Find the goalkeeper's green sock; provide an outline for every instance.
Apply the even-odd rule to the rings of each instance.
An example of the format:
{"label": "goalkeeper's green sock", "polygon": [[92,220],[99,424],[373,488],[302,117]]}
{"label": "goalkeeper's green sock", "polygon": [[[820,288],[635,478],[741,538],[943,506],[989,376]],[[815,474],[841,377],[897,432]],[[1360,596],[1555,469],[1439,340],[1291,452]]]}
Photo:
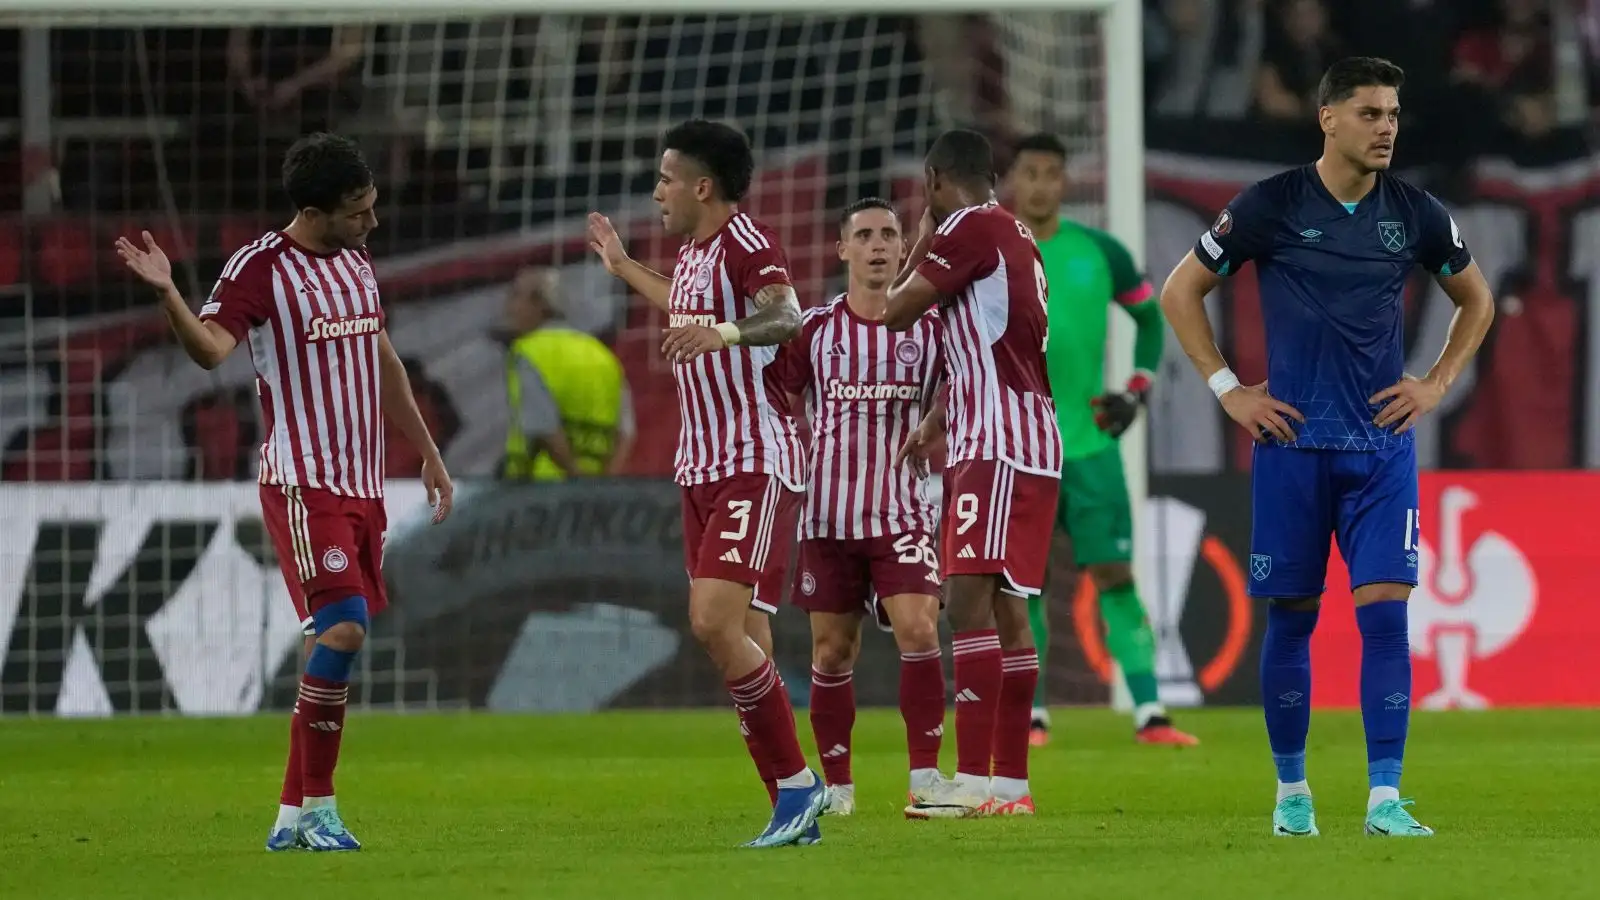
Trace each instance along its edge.
{"label": "goalkeeper's green sock", "polygon": [[1136,724],[1142,727],[1149,718],[1166,715],[1159,701],[1155,667],[1155,642],[1153,632],[1133,581],[1100,592],[1099,599],[1101,615],[1107,634],[1107,648],[1122,670],[1135,710]]}
{"label": "goalkeeper's green sock", "polygon": [[1046,659],[1049,642],[1049,631],[1046,613],[1046,599],[1041,595],[1029,597],[1027,601],[1030,627],[1038,657],[1039,676],[1034,696],[1033,705],[1035,710],[1046,710]]}

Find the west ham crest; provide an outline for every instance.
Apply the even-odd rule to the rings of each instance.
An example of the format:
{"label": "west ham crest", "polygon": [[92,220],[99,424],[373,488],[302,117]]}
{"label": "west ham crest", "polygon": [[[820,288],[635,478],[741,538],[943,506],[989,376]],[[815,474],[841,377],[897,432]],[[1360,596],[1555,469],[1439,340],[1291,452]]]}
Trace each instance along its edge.
{"label": "west ham crest", "polygon": [[1392,253],[1399,253],[1406,247],[1406,236],[1404,223],[1396,221],[1379,221],[1378,226],[1378,231],[1381,242],[1385,248]]}
{"label": "west ham crest", "polygon": [[1251,577],[1258,582],[1266,579],[1271,572],[1272,560],[1270,556],[1262,554],[1251,554],[1249,562]]}

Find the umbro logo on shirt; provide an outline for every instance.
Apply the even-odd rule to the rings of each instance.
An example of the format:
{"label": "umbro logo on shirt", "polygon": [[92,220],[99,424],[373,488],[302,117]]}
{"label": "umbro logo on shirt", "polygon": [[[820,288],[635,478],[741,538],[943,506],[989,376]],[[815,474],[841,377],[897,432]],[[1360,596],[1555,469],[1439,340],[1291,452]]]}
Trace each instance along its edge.
{"label": "umbro logo on shirt", "polygon": [[1319,243],[1322,237],[1323,233],[1316,229],[1307,229],[1299,233],[1304,243]]}

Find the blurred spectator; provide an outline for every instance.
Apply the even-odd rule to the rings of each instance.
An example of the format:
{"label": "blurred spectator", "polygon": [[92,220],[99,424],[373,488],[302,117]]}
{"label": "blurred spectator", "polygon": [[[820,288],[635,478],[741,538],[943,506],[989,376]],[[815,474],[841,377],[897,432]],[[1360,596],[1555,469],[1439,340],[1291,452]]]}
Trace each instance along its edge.
{"label": "blurred spectator", "polygon": [[1479,88],[1500,113],[1503,124],[1521,135],[1531,138],[1543,137],[1555,126],[1554,75],[1549,9],[1545,0],[1501,0],[1497,16],[1485,24],[1465,30],[1456,42],[1453,74],[1458,83]]}
{"label": "blurred spectator", "polygon": [[1283,120],[1309,120],[1316,108],[1316,91],[1322,74],[1332,62],[1345,55],[1341,42],[1329,31],[1327,11],[1321,0],[1282,0],[1273,6],[1264,59],[1256,79],[1256,102],[1258,111],[1267,117]]}
{"label": "blurred spectator", "polygon": [[365,29],[350,26],[329,28],[234,28],[229,32],[227,52],[228,72],[235,89],[256,109],[298,129],[300,133],[337,128],[336,123],[360,107],[359,77],[351,71],[364,55]]}
{"label": "blurred spectator", "polygon": [[1147,79],[1148,109],[1162,117],[1186,117],[1200,115],[1222,119],[1240,119],[1251,111],[1265,34],[1261,0],[1159,0],[1157,14],[1146,16]]}
{"label": "blurred spectator", "polygon": [[563,293],[556,269],[530,268],[517,273],[506,300],[508,430],[501,476],[510,479],[544,481],[617,473],[627,463],[636,431],[631,396],[621,363],[609,347],[587,333],[573,329],[560,319]]}

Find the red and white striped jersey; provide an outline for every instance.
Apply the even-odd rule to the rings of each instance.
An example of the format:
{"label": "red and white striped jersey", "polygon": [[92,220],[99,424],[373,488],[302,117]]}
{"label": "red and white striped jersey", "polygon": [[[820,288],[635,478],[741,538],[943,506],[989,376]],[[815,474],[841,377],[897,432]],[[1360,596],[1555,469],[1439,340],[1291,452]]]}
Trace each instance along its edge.
{"label": "red and white striped jersey", "polygon": [[383,493],[385,452],[380,390],[379,337],[386,324],[369,253],[364,249],[319,254],[302,247],[282,232],[272,232],[238,250],[228,262],[211,295],[200,311],[200,319],[215,321],[248,347],[254,364],[265,437],[259,453],[261,483],[322,489],[344,497],[379,498]]}
{"label": "red and white striped jersey", "polygon": [[960,209],[942,221],[917,272],[950,299],[942,311],[947,374],[950,386],[948,405],[948,449],[950,465],[970,460],[999,459],[1021,471],[1059,478],[1063,459],[1062,445],[1050,390],[1044,352],[1047,329],[1047,283],[1040,254],[1031,232],[1005,209],[992,203]]}
{"label": "red and white striped jersey", "polygon": [[[738,346],[702,355],[688,363],[673,364],[680,406],[681,432],[675,460],[676,482],[685,486],[712,482],[737,474],[771,474],[796,491],[803,487],[803,453],[787,394],[773,383],[770,372],[778,347]],[[764,287],[790,284],[787,261],[770,230],[742,213],[737,213],[705,242],[686,241],[680,250],[672,278],[669,323],[673,328],[691,324],[710,326],[743,318],[756,311],[751,298]]]}
{"label": "red and white striped jersey", "polygon": [[865,320],[849,307],[845,294],[826,304],[806,311],[801,336],[780,349],[776,370],[786,391],[807,397],[812,436],[806,504],[802,524],[803,538],[861,539],[937,530],[937,506],[910,465],[896,465],[896,456],[932,401],[943,366],[939,315],[930,312],[904,333],[891,332],[879,321]]}

